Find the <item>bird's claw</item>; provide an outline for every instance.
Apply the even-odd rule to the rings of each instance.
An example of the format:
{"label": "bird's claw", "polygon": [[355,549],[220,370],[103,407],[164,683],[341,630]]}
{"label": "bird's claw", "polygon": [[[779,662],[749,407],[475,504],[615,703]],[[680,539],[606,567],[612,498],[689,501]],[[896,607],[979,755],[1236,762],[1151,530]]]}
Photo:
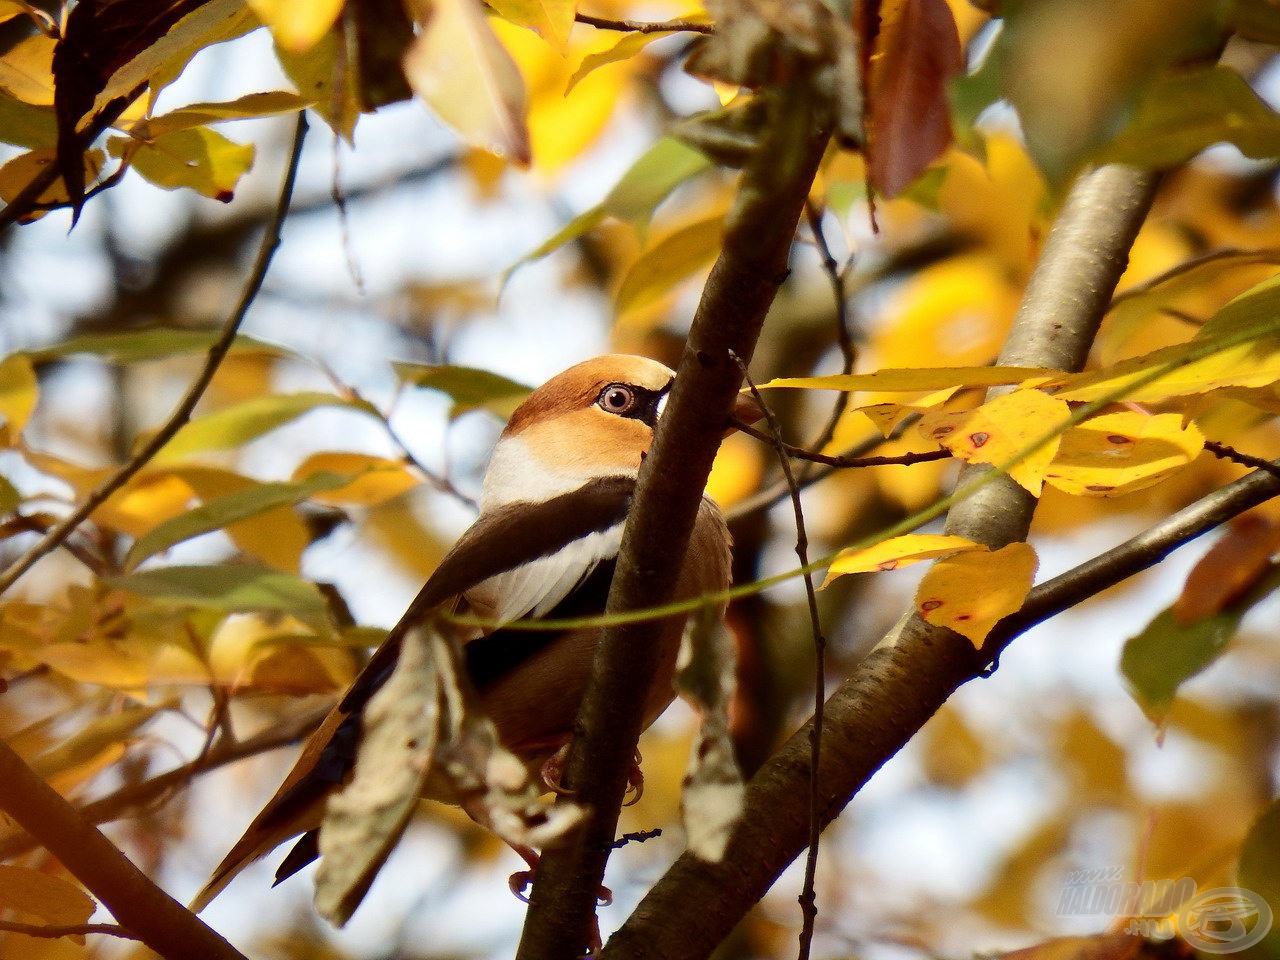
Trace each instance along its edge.
{"label": "bird's claw", "polygon": [[644,776],[641,769],[642,757],[637,748],[631,767],[628,772],[627,785],[623,806],[630,806],[639,802],[644,793]]}
{"label": "bird's claw", "polygon": [[516,898],[527,904],[531,902],[525,892],[533,882],[534,874],[533,870],[514,871],[509,877],[508,882],[509,888]]}
{"label": "bird's claw", "polygon": [[540,770],[540,777],[547,788],[558,796],[573,796],[576,791],[563,785],[563,779],[568,753],[568,744],[567,743],[544,761]]}

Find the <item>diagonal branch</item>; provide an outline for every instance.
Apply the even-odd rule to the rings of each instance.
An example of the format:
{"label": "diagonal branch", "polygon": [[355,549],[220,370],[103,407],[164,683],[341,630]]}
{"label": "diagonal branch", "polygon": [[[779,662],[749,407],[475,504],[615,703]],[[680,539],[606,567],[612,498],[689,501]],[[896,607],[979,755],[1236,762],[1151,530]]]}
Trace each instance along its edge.
{"label": "diagonal branch", "polygon": [[110,911],[119,924],[166,960],[246,960],[224,939],[156,885],[97,829],[85,821],[76,810],[19,757],[7,743],[0,739],[0,808],[43,844]]}
{"label": "diagonal branch", "polygon": [[[694,960],[708,956],[808,843],[807,784],[811,773],[808,723],[757,774],[748,786],[744,817],[735,830],[723,861],[713,865],[683,854],[606,946],[603,957],[631,960],[666,957]],[[1049,237],[999,361],[1074,370],[1081,366],[1125,264],[1129,248],[1154,197],[1155,177],[1129,168],[1108,166],[1083,174],[1073,185]],[[910,616],[888,641],[871,653],[826,703],[822,757],[817,773],[823,804],[823,824],[830,822],[883,763],[902,747],[959,685],[981,673],[986,661],[965,638]],[[948,529],[996,547],[1025,537],[1036,501],[1006,477],[997,477],[950,511]],[[972,467],[959,481],[963,484],[973,478]]]}
{"label": "diagonal branch", "polygon": [[77,509],[49,530],[47,534],[0,576],[0,596],[44,556],[56,549],[113,494],[144,468],[187,422],[233,344],[238,330],[259,292],[275,251],[281,241],[281,230],[288,210],[307,127],[304,112],[299,112],[293,146],[277,203],[238,303],[226,322],[218,339],[210,348],[204,366],[166,422],[134,456],[92,492]]}
{"label": "diagonal branch", "polygon": [[[790,247],[803,205],[828,138],[819,98],[807,87],[801,66],[784,92],[761,94],[772,115],[745,170],[734,207],[727,219],[723,249],[708,279],[688,337],[671,398],[639,476],[607,608],[609,613],[657,606],[670,601],[711,465],[742,378],[730,352],[750,359],[766,313],[786,275]],[[575,792],[571,799],[591,812],[563,847],[547,851],[540,866],[518,955],[519,960],[550,960],[579,956],[591,937],[595,901],[616,829],[618,813],[641,724],[642,709],[656,673],[661,620],[609,628],[601,637],[579,720],[578,730],[569,759],[567,783]]]}

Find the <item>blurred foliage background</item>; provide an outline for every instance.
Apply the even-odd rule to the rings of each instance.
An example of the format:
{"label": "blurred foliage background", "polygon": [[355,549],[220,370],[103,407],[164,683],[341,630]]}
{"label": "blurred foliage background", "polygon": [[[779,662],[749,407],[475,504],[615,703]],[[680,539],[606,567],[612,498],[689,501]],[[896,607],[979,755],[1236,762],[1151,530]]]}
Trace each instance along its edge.
{"label": "blurred foliage background", "polygon": [[[0,233],[0,408],[6,419],[0,462],[0,550],[13,562],[167,418],[235,300],[273,203],[297,108],[306,103],[330,125],[313,124],[282,246],[263,290],[190,426],[0,601],[0,733],[63,794],[107,824],[110,836],[179,899],[193,891],[284,772],[289,741],[344,684],[471,517],[489,446],[524,390],[575,361],[606,351],[645,353],[674,366],[735,189],[735,172],[669,136],[691,118],[736,102],[737,87],[695,79],[681,68],[711,16],[678,3],[601,1],[556,6],[436,0],[439,35],[409,89],[397,66],[412,33],[399,3],[270,4],[221,3],[223,20],[193,41],[190,63],[150,64],[153,94],[129,105],[89,170],[89,184],[123,156],[132,168],[85,204],[73,231],[67,209]],[[997,355],[1066,183],[1083,164],[1114,160],[1169,168],[1093,353],[1103,366],[1186,341],[1227,302],[1274,276],[1280,266],[1278,7],[1265,0],[1024,0],[1000,4],[882,2],[875,33],[864,33],[871,154],[831,149],[751,370],[757,381],[839,372],[847,356],[859,369],[983,366]],[[1276,794],[1279,668],[1274,597],[1252,607],[1222,659],[1159,707],[1132,695],[1118,668],[1123,645],[1180,596],[1207,544],[1191,544],[1157,569],[1038,628],[1010,648],[993,679],[964,688],[828,831],[818,871],[819,956],[960,956],[1108,929],[1112,915],[1063,915],[1072,870],[1113,870],[1112,880],[1192,878],[1201,890],[1233,883],[1242,841]],[[248,871],[205,916],[255,958],[508,956],[524,910],[504,889],[510,853],[452,809],[427,805],[352,926],[337,934],[312,917],[306,876],[268,894],[268,869]],[[742,672],[732,720],[739,758],[748,775],[810,713],[812,648],[802,590],[792,581],[734,601],[730,615]],[[60,163],[53,107],[57,5],[0,2],[0,195],[12,201],[37,169]],[[1100,552],[1245,471],[1204,454],[1124,497],[1081,497],[1047,486],[1032,535],[1043,579]],[[826,473],[803,497],[815,555],[828,554],[900,520],[948,491],[958,467],[946,461]],[[613,856],[604,927],[616,926],[679,850],[679,795],[694,717],[677,706],[642,740],[647,788],[622,828],[665,832]],[[739,584],[791,569],[795,530],[771,451],[739,434],[724,443],[710,489],[731,515]],[[832,682],[847,673],[911,603],[916,570],[839,578],[820,594]],[[769,392],[789,441],[894,455],[937,448],[912,429],[885,441],[866,412],[841,408],[831,391]],[[57,923],[88,918],[59,865],[11,826],[0,838],[0,918]],[[1250,397],[1207,392],[1172,405],[1207,436],[1259,457],[1280,457],[1274,385]],[[724,958],[789,956],[800,919],[790,872],[721,950]],[[0,956],[33,960],[127,953],[123,943],[0,935]],[[1271,556],[1280,509],[1269,503],[1227,530],[1227,577],[1247,548]],[[685,29],[640,33],[601,22],[682,19]],[[475,38],[498,46],[458,64],[440,58]],[[37,876],[62,882],[31,899]],[[344,56],[361,44],[363,74]],[[904,397],[858,394],[858,405]]]}

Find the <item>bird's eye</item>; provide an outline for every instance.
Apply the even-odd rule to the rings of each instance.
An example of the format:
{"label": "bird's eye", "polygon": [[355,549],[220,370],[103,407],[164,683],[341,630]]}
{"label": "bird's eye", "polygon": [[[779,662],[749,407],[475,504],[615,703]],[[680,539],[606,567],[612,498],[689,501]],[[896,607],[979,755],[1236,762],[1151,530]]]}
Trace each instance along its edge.
{"label": "bird's eye", "polygon": [[597,401],[598,406],[607,412],[619,415],[624,415],[631,411],[636,405],[636,395],[632,388],[623,384],[609,384],[600,394]]}

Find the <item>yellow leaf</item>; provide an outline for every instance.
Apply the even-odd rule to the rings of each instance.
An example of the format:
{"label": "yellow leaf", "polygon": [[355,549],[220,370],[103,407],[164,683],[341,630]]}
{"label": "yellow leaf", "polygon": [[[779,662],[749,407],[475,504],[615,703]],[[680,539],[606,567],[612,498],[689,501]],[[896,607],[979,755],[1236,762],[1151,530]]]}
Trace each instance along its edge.
{"label": "yellow leaf", "polygon": [[578,158],[585,148],[595,141],[614,114],[629,76],[626,70],[610,71],[581,86],[571,96],[565,92],[571,70],[568,61],[536,36],[501,19],[493,18],[489,24],[517,65],[528,90],[528,124],[531,152],[537,163],[537,172],[544,176],[553,175]]}
{"label": "yellow leaf", "polygon": [[984,364],[997,354],[1015,314],[1022,290],[1012,281],[1007,267],[993,256],[975,253],[955,256],[916,272],[885,305],[884,315],[887,322],[880,324],[871,344],[877,366],[889,368],[908,368],[926,365],[944,367]]}
{"label": "yellow leaf", "polygon": [[37,918],[51,925],[71,925],[85,923],[97,908],[93,899],[72,883],[57,876],[23,867],[4,864],[0,866],[0,904]]}
{"label": "yellow leaf", "polygon": [[1132,410],[1095,417],[1066,431],[1062,437],[1057,454],[1045,475],[1045,481],[1064,492],[1079,496],[1114,497],[1144,489],[1160,482],[1195,459],[1203,448],[1205,438],[1194,425],[1183,426],[1182,416],[1170,413],[1152,416]]}
{"label": "yellow leaf", "polygon": [[762,455],[760,445],[743,434],[735,432],[723,441],[717,453],[706,487],[706,494],[723,507],[730,507],[754,492],[757,488],[762,474]]}
{"label": "yellow leaf", "polygon": [[143,84],[149,84],[149,95],[152,107],[159,92],[181,73],[196,53],[208,47],[243,35],[259,26],[258,20],[242,0],[207,0],[183,17],[162,36],[139,54],[125,61],[111,76],[97,96],[87,115],[95,117],[110,101],[126,95]]}
{"label": "yellow leaf", "polygon": [[926,573],[916,593],[916,607],[923,619],[932,624],[949,628],[969,639],[980,649],[991,628],[1001,619],[1019,609],[1031,587],[1037,564],[1035,552],[1029,544],[1015,543],[993,552],[983,550],[962,553],[939,561]]}
{"label": "yellow leaf", "polygon": [[846,574],[888,571],[911,565],[926,560],[972,550],[986,550],[987,548],[963,537],[931,534],[910,534],[886,540],[865,549],[843,551],[831,565],[823,585],[824,589],[835,578]]}
{"label": "yellow leaf", "polygon": [[[1070,409],[1064,401],[1035,390],[1020,390],[999,397],[973,410],[926,413],[919,422],[919,432],[968,462],[1002,465],[1025,453],[1050,430],[1070,418]],[[1058,448],[1061,438],[1055,437],[1041,445],[1008,469],[1010,477],[1034,495],[1039,496],[1043,487],[1044,475]]]}
{"label": "yellow leaf", "polygon": [[866,416],[887,439],[895,427],[904,419],[914,413],[923,413],[946,402],[955,393],[958,388],[949,387],[943,390],[933,392],[912,403],[896,403],[890,402],[874,404],[852,408],[851,412],[856,411]]}
{"label": "yellow leaf", "polygon": [[719,214],[682,226],[657,242],[641,254],[624,277],[615,301],[615,312],[622,321],[655,302],[680,282],[713,262],[721,247],[724,228],[724,215]]}
{"label": "yellow leaf", "polygon": [[181,479],[168,473],[143,473],[111,496],[93,515],[94,521],[99,525],[128,535],[135,538],[141,537],[160,524],[185,511],[194,497],[193,489]]}
{"label": "yellow leaf", "polygon": [[35,651],[35,656],[58,672],[80,682],[123,689],[134,689],[144,686],[148,679],[147,665],[110,642],[96,640],[89,642],[60,642],[46,645]]}
{"label": "yellow leaf", "polygon": [[[291,507],[286,506],[261,513],[254,517],[230,524],[223,529],[238,548],[276,569],[292,573],[298,571],[302,552],[310,542],[306,524]],[[188,467],[172,470],[173,475],[187,483],[204,502],[239,492],[258,482],[230,471],[213,468]]]}
{"label": "yellow leaf", "polygon": [[[1046,384],[1046,388],[1055,388],[1055,395],[1066,400],[1086,402],[1112,396],[1123,390],[1122,399],[1137,402],[1150,402],[1174,397],[1198,394],[1225,387],[1268,387],[1280,379],[1280,340],[1268,339],[1235,344],[1195,360],[1186,360],[1191,350],[1205,350],[1205,345],[1196,341],[1158,350],[1092,373],[1070,375]],[[1158,379],[1138,386],[1138,381],[1151,376],[1156,370],[1165,370]]]}
{"label": "yellow leaf", "polygon": [[38,397],[38,383],[30,358],[22,354],[15,354],[0,362],[0,415],[5,419],[0,428],[0,444],[10,447],[14,446],[36,405]]}
{"label": "yellow leaf", "polygon": [[514,24],[531,29],[558,50],[562,55],[567,52],[569,35],[574,22],[577,2],[573,0],[488,0],[488,5],[502,18]]}
{"label": "yellow leaf", "polygon": [[334,490],[313,494],[309,499],[323,504],[374,506],[392,499],[420,485],[422,481],[400,461],[356,453],[335,452],[311,454],[294,472],[292,480],[301,481],[316,473],[326,472],[344,475],[356,475],[350,484]]}
{"label": "yellow leaf", "polygon": [[230,203],[234,189],[240,178],[252,166],[255,151],[252,144],[239,144],[206,127],[170,131],[147,141],[115,136],[108,141],[108,149],[112,155],[130,163],[135,170],[151,183],[169,190],[190,188],[204,196]]}
{"label": "yellow leaf", "polygon": [[460,133],[466,141],[525,166],[532,158],[526,122],[527,105],[524,81],[510,55],[491,30],[476,0],[437,0],[429,5],[423,0],[413,0],[425,24],[404,58],[405,74],[412,88],[444,121]]}
{"label": "yellow leaf", "polygon": [[664,32],[634,33],[624,34],[622,38],[605,50],[587,54],[569,79],[565,91],[566,97],[580,81],[600,67],[630,59],[635,56],[651,43],[659,38],[672,35]]}
{"label": "yellow leaf", "polygon": [[276,53],[281,66],[302,97],[313,103],[313,109],[349,144],[353,142],[354,129],[364,108],[356,69],[348,58],[342,30],[325,33],[316,44],[304,53],[293,53],[277,45]]}
{"label": "yellow leaf", "polygon": [[[8,202],[15,198],[38,175],[48,166],[56,161],[55,151],[51,148],[33,150],[16,156],[0,167],[0,198]],[[69,203],[69,195],[60,176],[40,196],[39,201],[43,206]],[[104,158],[102,151],[94,149],[84,154],[85,181],[90,184],[98,178]],[[44,215],[42,211],[28,218],[34,220]]]}
{"label": "yellow leaf", "polygon": [[762,388],[826,389],[848,391],[914,392],[945,390],[953,391],[961,387],[985,387],[1021,384],[1028,381],[1038,381],[1057,373],[1043,368],[975,366],[902,369],[883,369],[864,374],[836,375],[796,378],[778,378],[763,384]]}
{"label": "yellow leaf", "polygon": [[247,0],[248,6],[269,29],[278,45],[285,50],[300,53],[311,49],[334,24],[341,12],[345,0]]}
{"label": "yellow leaf", "polygon": [[0,59],[0,88],[7,91],[19,100],[36,105],[51,105],[53,101],[52,55],[57,41],[43,34],[35,34],[21,41],[6,52]]}
{"label": "yellow leaf", "polygon": [[213,123],[255,118],[295,112],[309,105],[310,101],[299,94],[289,91],[263,91],[247,94],[232,101],[194,103],[159,116],[141,119],[127,127],[131,134],[143,140],[152,139],[167,133]]}

